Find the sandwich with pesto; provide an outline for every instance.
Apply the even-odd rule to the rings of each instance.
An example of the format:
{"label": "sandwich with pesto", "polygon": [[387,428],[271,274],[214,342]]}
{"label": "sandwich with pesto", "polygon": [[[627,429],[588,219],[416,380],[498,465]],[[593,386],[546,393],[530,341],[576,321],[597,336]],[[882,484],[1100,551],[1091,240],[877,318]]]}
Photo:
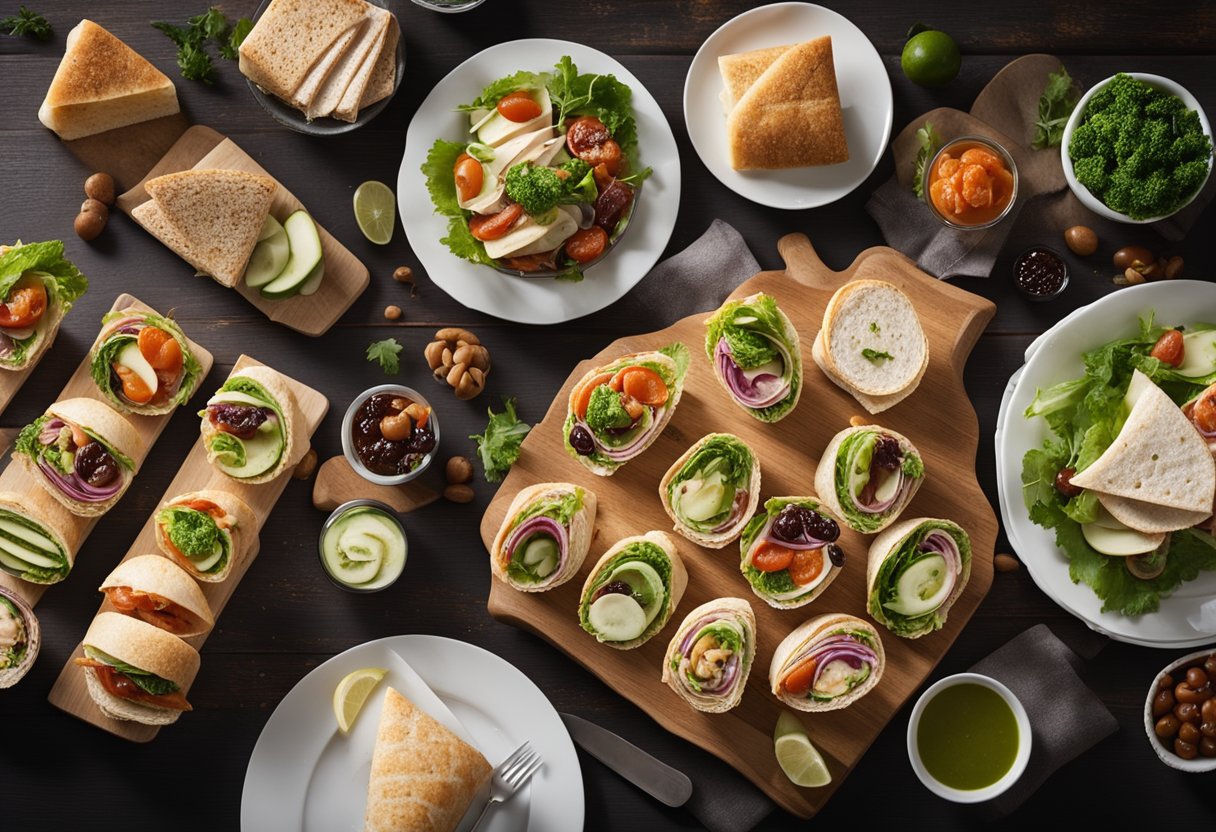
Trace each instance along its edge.
{"label": "sandwich with pesto", "polygon": [[79,537],[72,514],[43,491],[31,490],[25,494],[6,491],[0,492],[0,571],[27,582],[37,584],[53,584],[62,581],[71,571],[75,554],[68,541]]}
{"label": "sandwich with pesto", "polygon": [[873,534],[894,523],[921,486],[925,473],[925,466],[919,453],[910,440],[895,431],[875,425],[849,427],[835,435],[821,456],[815,474],[815,490],[823,502],[849,527],[863,534]]}
{"label": "sandwich with pesto", "polygon": [[593,535],[597,504],[595,494],[573,483],[537,483],[521,490],[512,501],[491,549],[491,568],[493,575],[516,589],[526,592],[539,592],[554,588],[568,581],[578,573],[589,549]]}
{"label": "sandwich with pesto", "polygon": [[728,300],[708,321],[705,347],[718,380],[737,404],[756,419],[765,422],[776,422],[788,415],[798,403],[802,386],[802,365],[798,333],[793,325],[771,296],[759,293],[741,299]]}
{"label": "sandwich with pesto", "polygon": [[579,617],[582,628],[600,642],[621,650],[636,648],[658,633],[664,626],[677,606],[687,584],[687,573],[671,538],[663,532],[651,531],[642,535],[627,537],[619,541],[604,554],[591,570],[584,584],[579,605]]}
{"label": "sandwich with pesto", "polygon": [[218,583],[226,580],[235,566],[248,556],[257,539],[256,519],[251,509],[238,497],[225,491],[203,490],[182,494],[168,501],[156,514],[155,529],[157,543],[161,551],[196,580],[206,583]]}
{"label": "sandwich with pesto", "polygon": [[759,459],[745,442],[732,434],[717,433],[707,435],[690,447],[670,468],[659,485],[659,492],[664,508],[674,524],[674,530],[695,543],[712,548],[722,548],[736,539],[755,512],[759,501],[761,478]]}

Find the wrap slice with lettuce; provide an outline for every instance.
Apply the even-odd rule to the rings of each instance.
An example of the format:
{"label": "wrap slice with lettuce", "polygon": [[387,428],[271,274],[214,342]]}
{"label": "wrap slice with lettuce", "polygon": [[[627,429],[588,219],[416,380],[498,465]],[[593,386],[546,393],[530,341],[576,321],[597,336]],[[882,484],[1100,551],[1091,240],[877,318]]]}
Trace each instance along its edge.
{"label": "wrap slice with lettuce", "polygon": [[147,415],[168,413],[187,402],[202,380],[202,368],[191,350],[188,340],[176,322],[155,313],[129,308],[108,313],[102,318],[103,325],[90,353],[91,377],[115,408],[123,411]]}
{"label": "wrap slice with lettuce", "polygon": [[23,428],[15,444],[13,453],[45,490],[73,514],[92,517],[103,515],[121,498],[136,473],[135,459],[142,454],[143,442],[136,430],[124,417],[102,402],[87,397],[62,400],[50,406],[45,414]]}
{"label": "wrap slice with lettuce", "polygon": [[726,597],[709,601],[694,609],[682,622],[668,646],[661,679],[694,709],[709,713],[721,713],[736,707],[741,700],[755,655],[756,621],[750,605],[745,599]]}
{"label": "wrap slice with lettuce", "polygon": [[512,501],[491,550],[491,568],[494,575],[516,589],[526,592],[545,591],[565,583],[577,574],[588,552],[593,534],[597,503],[595,494],[571,483],[537,483],[521,490]]}
{"label": "wrap slice with lettuce", "polygon": [[30,605],[18,594],[0,585],[0,689],[11,687],[21,680],[32,666],[39,652],[41,644],[40,624]]}
{"label": "wrap slice with lettuce", "polygon": [[219,471],[238,481],[253,484],[271,481],[301,458],[309,448],[303,417],[284,377],[270,367],[255,365],[233,373],[208,401],[204,410],[200,411],[201,423],[200,428],[209,460]]}
{"label": "wrap slice with lettuce", "polygon": [[71,513],[42,490],[33,490],[26,494],[0,490],[0,571],[31,583],[47,585],[57,583],[67,577],[74,563],[75,551],[70,542],[79,542],[79,533]]}
{"label": "wrap slice with lettuce", "polygon": [[674,343],[659,350],[626,355],[609,364],[589,370],[571,390],[566,421],[563,427],[564,445],[568,453],[598,476],[610,476],[622,465],[640,454],[654,442],[670,420],[680,399],[689,358],[687,349],[682,343]]}
{"label": "wrap slice with lettuce", "polygon": [[213,627],[214,619],[210,607],[197,583],[186,571],[169,559],[155,554],[146,554],[124,560],[107,576],[99,588],[118,612],[137,618],[182,638],[204,635]]}
{"label": "wrap slice with lettuce", "polygon": [[23,245],[19,242],[13,246],[0,245],[0,370],[20,370],[32,365],[53,342],[63,317],[73,304],[87,289],[87,280],[72,263],[64,258],[64,244],[60,241],[49,241]]}
{"label": "wrap slice with lettuce", "polygon": [[906,638],[917,638],[940,629],[946,621],[949,609],[963,592],[971,572],[971,548],[969,536],[959,525],[948,520],[925,518],[913,518],[894,525],[875,538],[869,551],[867,574],[868,613],[894,634]]}
{"label": "wrap slice with lettuce", "polygon": [[256,519],[251,509],[237,496],[220,490],[203,490],[179,495],[166,503],[157,513],[155,529],[158,547],[179,566],[200,582],[219,583],[227,578],[236,564],[246,557],[257,539]]}
{"label": "wrap slice with lettuce", "polygon": [[780,609],[792,609],[808,604],[820,595],[838,575],[844,562],[844,553],[836,542],[840,527],[827,508],[812,497],[773,497],[765,502],[765,512],[754,517],[744,528],[741,539],[741,570],[756,594],[771,606]]}
{"label": "wrap slice with lettuce", "polygon": [[774,423],[788,415],[798,403],[802,386],[802,366],[799,339],[796,329],[771,296],[759,293],[737,300],[729,300],[707,321],[706,351],[713,365],[716,377],[737,404],[760,421]]}
{"label": "wrap slice with lettuce", "polygon": [[742,440],[732,434],[716,433],[704,437],[688,449],[668,470],[659,486],[660,497],[677,533],[700,545],[712,548],[722,548],[737,538],[756,510],[759,500],[761,473],[758,458]]}
{"label": "wrap slice with lettuce", "polygon": [[850,615],[837,613],[819,616],[806,622],[791,632],[776,648],[770,667],[769,680],[773,694],[782,702],[797,710],[812,712],[835,710],[846,707],[869,692],[880,680],[885,664],[885,655],[878,631],[866,621]]}
{"label": "wrap slice with lettuce", "polygon": [[591,570],[583,587],[579,607],[581,627],[601,642],[617,649],[633,649],[647,641],[662,629],[677,606],[687,584],[686,570],[671,538],[661,531],[651,531],[642,535],[627,537],[619,541],[604,554]]}
{"label": "wrap slice with lettuce", "polygon": [[924,479],[924,465],[918,451],[906,437],[892,430],[874,425],[849,427],[835,435],[820,458],[815,475],[815,491],[827,506],[851,528],[863,534],[874,534],[893,523],[918,491]]}

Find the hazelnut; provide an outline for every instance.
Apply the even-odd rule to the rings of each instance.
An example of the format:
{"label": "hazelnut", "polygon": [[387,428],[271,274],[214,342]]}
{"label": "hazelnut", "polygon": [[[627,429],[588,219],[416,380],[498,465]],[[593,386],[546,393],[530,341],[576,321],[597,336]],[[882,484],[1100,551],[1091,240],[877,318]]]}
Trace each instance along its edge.
{"label": "hazelnut", "polygon": [[1135,268],[1138,261],[1142,269],[1145,264],[1156,261],[1151,252],[1143,246],[1126,246],[1116,251],[1111,260],[1116,269],[1125,270],[1130,267]]}
{"label": "hazelnut", "polygon": [[994,568],[1000,572],[1010,572],[1015,571],[1020,568],[1020,563],[1012,555],[1001,553],[994,556]]}
{"label": "hazelnut", "polygon": [[405,283],[412,282],[413,278],[412,269],[407,266],[402,266],[395,269],[393,273],[393,277],[395,281]]}
{"label": "hazelnut", "polygon": [[294,479],[301,480],[308,480],[313,474],[317,466],[318,456],[315,449],[311,448],[296,466],[292,475]]}
{"label": "hazelnut", "polygon": [[388,305],[384,311],[384,316],[387,320],[392,321],[399,320],[402,316],[402,310],[399,306],[393,305]]}
{"label": "hazelnut", "polygon": [[1098,248],[1098,239],[1096,233],[1089,227],[1078,225],[1068,228],[1064,233],[1064,238],[1067,245],[1072,252],[1080,256],[1091,256]]}
{"label": "hazelnut", "polygon": [[455,456],[448,459],[445,468],[445,476],[449,484],[462,484],[470,482],[474,475],[474,469],[472,464],[466,457],[460,456]]}
{"label": "hazelnut", "polygon": [[1128,285],[1135,285],[1144,283],[1146,280],[1146,275],[1142,272],[1138,270],[1133,266],[1129,266],[1125,271],[1123,277]]}
{"label": "hazelnut", "polygon": [[99,172],[91,175],[85,180],[84,191],[87,196],[107,205],[113,204],[115,197],[115,182],[109,173]]}
{"label": "hazelnut", "polygon": [[860,427],[869,424],[869,420],[862,416],[858,415],[850,416],[849,422],[852,427]]}
{"label": "hazelnut", "polygon": [[108,220],[109,210],[105,204],[98,200],[93,198],[86,198],[81,205],[80,212],[85,213],[94,212],[99,214],[104,218]]}
{"label": "hazelnut", "polygon": [[106,216],[94,211],[87,211],[77,215],[74,222],[75,233],[83,240],[90,241],[99,236],[106,224],[107,220]]}
{"label": "hazelnut", "polygon": [[430,344],[425,348],[424,353],[428,365],[437,381],[449,385],[455,392],[458,399],[466,400],[474,398],[482,392],[491,364],[489,351],[472,332],[455,327],[440,329]]}
{"label": "hazelnut", "polygon": [[450,501],[463,504],[471,502],[475,496],[473,489],[468,484],[448,484],[443,491],[443,496]]}
{"label": "hazelnut", "polygon": [[1166,262],[1163,271],[1165,279],[1172,280],[1177,278],[1181,275],[1184,263],[1183,258],[1176,255],[1169,258]]}

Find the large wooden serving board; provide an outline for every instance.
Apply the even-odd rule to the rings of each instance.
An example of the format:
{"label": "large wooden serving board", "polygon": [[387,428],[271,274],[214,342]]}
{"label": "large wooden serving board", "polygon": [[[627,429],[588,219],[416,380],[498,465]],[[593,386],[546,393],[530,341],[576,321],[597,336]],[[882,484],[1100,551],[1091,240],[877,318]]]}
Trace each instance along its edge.
{"label": "large wooden serving board", "polygon": [[[741,410],[718,384],[704,350],[704,315],[689,316],[663,331],[624,338],[576,366],[541,423],[524,440],[522,454],[483,517],[481,533],[488,550],[512,498],[522,488],[541,481],[571,481],[594,491],[598,498],[597,534],[579,575],[564,585],[544,593],[521,593],[493,579],[487,608],[495,618],[537,632],[663,725],[732,765],[787,810],[806,819],[823,806],[885,725],[927,677],[970,618],[990,586],[997,522],[974,474],[979,424],[962,382],[964,362],[996,308],[990,302],[924,274],[907,258],[886,246],[867,249],[844,272],[833,272],[818,259],[807,237],[795,233],[779,240],[786,270],[760,273],[739,286],[733,298],[762,291],[774,296],[799,331],[805,384],[797,409],[776,425],[764,425]],[[658,483],[671,464],[697,439],[716,430],[736,433],[758,453],[762,468],[762,497],[812,494],[816,460],[831,438],[857,415],[904,433],[917,445],[927,468],[925,483],[902,517],[932,516],[954,519],[970,533],[974,551],[971,578],[943,630],[916,640],[901,639],[880,628],[888,662],[881,682],[867,696],[842,711],[800,715],[832,772],[832,784],[815,790],[793,787],[776,762],[771,734],[782,707],[769,691],[768,670],[776,646],[791,630],[813,616],[837,611],[866,617],[866,557],[870,538],[842,528],[841,544],[847,556],[842,575],[812,604],[797,610],[775,610],[756,596],[740,571],[739,545],[706,550],[675,534],[658,496]],[[882,279],[897,285],[912,298],[930,342],[930,365],[915,394],[875,418],[824,376],[810,355],[831,292],[856,277]],[[586,371],[626,353],[655,349],[675,341],[684,342],[693,356],[676,414],[656,443],[609,478],[596,477],[563,450],[561,434],[570,388]],[[671,620],[659,634],[634,651],[620,651],[598,643],[580,628],[577,613],[581,588],[593,564],[617,539],[653,529],[669,531],[689,572],[689,585]],[[695,711],[659,680],[667,643],[686,614],[701,603],[721,595],[748,599],[757,615],[757,654],[741,705],[717,716]]]}
{"label": "large wooden serving board", "polygon": [[[258,289],[250,288],[242,281],[234,288],[270,319],[307,335],[318,336],[328,331],[368,286],[370,279],[368,269],[346,248],[318,223],[324,259],[325,276],[317,292],[309,296],[300,295],[280,300],[265,299]],[[137,184],[118,198],[117,205],[130,217],[133,209],[149,199],[143,183],[161,175],[197,167],[230,169],[272,176],[231,140],[211,128],[196,125],[186,129],[164,156],[152,166]],[[270,211],[281,223],[294,211],[307,208],[280,182],[274,195]]]}
{"label": "large wooden serving board", "polygon": [[[290,480],[292,468],[309,450],[311,437],[328,411],[328,401],[322,393],[284,375],[304,418],[306,436],[298,438],[294,458],[277,478],[267,483],[253,485],[240,483],[225,476],[209,463],[200,436],[158,505],[186,492],[208,489],[227,491],[241,498],[251,508],[256,520],[252,547],[223,583],[199,583],[217,622],[225,606],[260,550],[260,542],[256,536]],[[158,734],[160,727],[113,719],[103,714],[88,694],[82,672],[71,660],[83,654],[79,643],[47,696],[52,705],[115,735],[136,742],[148,742]],[[160,554],[156,541],[154,511],[122,560],[145,554]],[[261,363],[243,354],[234,365],[234,372]],[[185,640],[199,650],[206,639],[205,635]],[[113,610],[107,599],[103,600],[99,612]],[[182,691],[188,695],[192,677]],[[180,718],[189,719],[189,713]]]}
{"label": "large wooden serving board", "polygon": [[[0,476],[0,490],[28,494],[35,514],[40,503],[55,501],[17,460],[11,460]],[[142,450],[134,459],[137,473],[131,488],[138,486],[138,471],[157,439],[176,411],[161,415],[122,414],[134,427],[142,440]],[[86,355],[56,400],[80,397],[92,398],[110,404],[92,379],[90,356]],[[72,515],[71,527],[65,530],[65,542],[74,557],[78,554],[84,542],[100,517],[83,517]],[[33,607],[51,585],[32,584],[0,571],[0,585],[13,590]],[[192,340],[188,339],[192,351],[201,366],[200,385],[210,371],[213,361],[212,354]],[[118,295],[110,311],[132,307],[149,312],[157,312],[129,294]]]}

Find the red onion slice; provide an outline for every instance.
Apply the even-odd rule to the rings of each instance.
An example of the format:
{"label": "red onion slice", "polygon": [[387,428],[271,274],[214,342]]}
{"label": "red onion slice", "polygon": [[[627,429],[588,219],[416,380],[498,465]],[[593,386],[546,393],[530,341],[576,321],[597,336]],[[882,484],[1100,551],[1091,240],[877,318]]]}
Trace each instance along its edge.
{"label": "red onion slice", "polygon": [[[735,362],[725,337],[719,340],[715,350],[715,366],[720,376],[725,382],[732,397],[744,406],[753,409],[760,409],[777,404],[786,398],[790,391],[790,384],[778,376],[767,373],[760,374],[749,380]],[[773,342],[775,347],[781,355],[784,367],[790,367],[790,358],[784,347]]]}
{"label": "red onion slice", "polygon": [[516,549],[521,542],[538,533],[545,533],[554,538],[558,545],[559,557],[558,564],[550,575],[537,582],[538,587],[550,583],[560,575],[567,559],[569,547],[568,531],[564,526],[548,516],[539,515],[528,519],[515,528],[510,535],[504,547],[505,560],[507,564],[513,559]]}

